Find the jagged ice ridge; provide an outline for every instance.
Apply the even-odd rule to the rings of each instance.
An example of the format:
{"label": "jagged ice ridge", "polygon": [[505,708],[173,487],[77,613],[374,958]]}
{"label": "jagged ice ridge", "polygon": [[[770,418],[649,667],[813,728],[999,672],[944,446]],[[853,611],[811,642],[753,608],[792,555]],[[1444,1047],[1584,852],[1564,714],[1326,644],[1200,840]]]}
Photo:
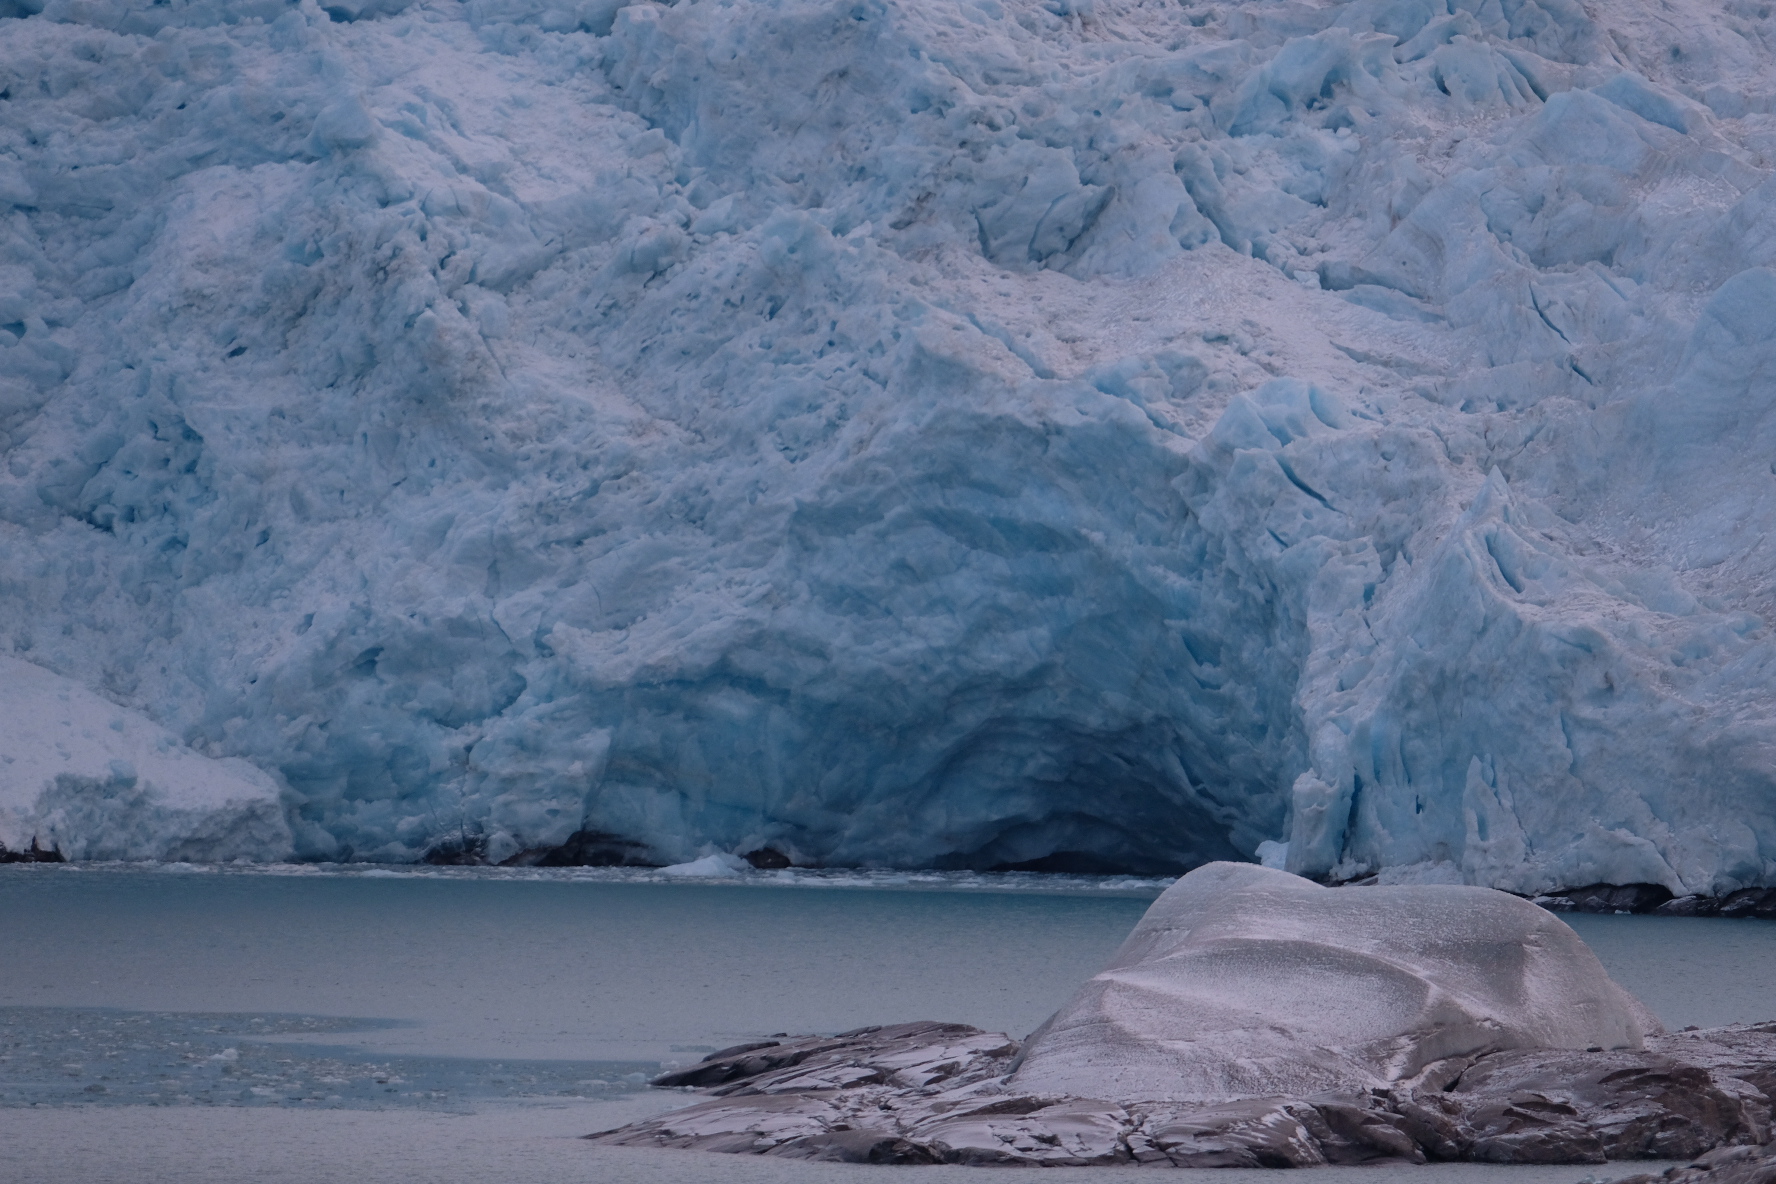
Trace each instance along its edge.
{"label": "jagged ice ridge", "polygon": [[[135,712],[200,755],[251,761],[230,809],[257,793],[288,825],[240,827],[210,857],[404,860],[464,839],[494,862],[601,831],[664,863],[769,846],[807,864],[1176,868],[1257,852],[1300,873],[1479,883],[1522,892],[1611,880],[1703,893],[1776,880],[1771,528],[1776,511],[1776,22],[1769,4],[1462,0],[1242,3],[1046,0],[700,0],[619,7],[610,0],[0,1],[0,645]],[[192,837],[180,792],[94,767],[67,781],[0,775],[0,842],[166,858]],[[65,799],[106,787],[166,806],[125,845]],[[7,722],[0,743],[42,765],[44,736]]]}

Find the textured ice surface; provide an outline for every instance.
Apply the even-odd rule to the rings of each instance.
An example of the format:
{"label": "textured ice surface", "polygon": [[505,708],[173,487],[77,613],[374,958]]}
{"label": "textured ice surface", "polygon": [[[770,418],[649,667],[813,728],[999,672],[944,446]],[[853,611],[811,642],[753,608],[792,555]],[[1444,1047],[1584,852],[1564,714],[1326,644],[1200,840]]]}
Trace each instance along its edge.
{"label": "textured ice surface", "polygon": [[1214,1102],[1233,1098],[1304,1097],[1328,1090],[1359,1091],[1401,1083],[1440,1061],[1452,1064],[1449,1081],[1478,1054],[1515,1049],[1640,1049],[1645,1035],[1663,1031],[1651,1015],[1613,981],[1577,935],[1557,918],[1522,900],[1490,889],[1443,885],[1335,890],[1278,870],[1217,862],[1190,872],[1154,903],[1104,971],[1092,979],[1029,1041],[1013,1081],[1022,1090],[1097,1098]]}
{"label": "textured ice surface", "polygon": [[1762,3],[1402,0],[1220,4],[1009,0],[396,1],[12,0],[0,22],[0,646],[145,713],[199,750],[247,759],[280,778],[296,856],[402,860],[467,835],[495,862],[590,829],[641,843],[662,865],[770,846],[804,863],[996,867],[1071,853],[1070,866],[1163,870],[1266,851],[1292,870],[1485,884],[1526,892],[1611,879],[1703,892],[1776,879],[1772,610],[1776,349],[1776,20]]}
{"label": "textured ice surface", "polygon": [[72,859],[274,860],[287,856],[291,843],[274,778],[241,758],[214,759],[195,752],[138,712],[119,707],[77,683],[25,661],[0,656],[0,797],[0,847],[12,851],[55,850]]}

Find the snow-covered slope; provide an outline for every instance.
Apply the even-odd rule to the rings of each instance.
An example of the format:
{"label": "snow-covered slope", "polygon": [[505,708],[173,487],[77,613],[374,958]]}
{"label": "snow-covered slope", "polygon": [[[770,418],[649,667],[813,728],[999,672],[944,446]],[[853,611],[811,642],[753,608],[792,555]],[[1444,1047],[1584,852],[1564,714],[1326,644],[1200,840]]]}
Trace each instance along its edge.
{"label": "snow-covered slope", "polygon": [[1179,867],[1287,841],[1291,870],[1469,881],[1523,891],[1615,879],[1699,892],[1776,879],[1771,525],[1776,511],[1776,20],[1765,3],[1543,0],[1167,3],[1126,0],[703,0],[619,7],[611,0],[302,0],[10,0],[0,55],[0,637],[16,653],[143,710],[193,743],[278,771],[301,856],[407,858],[467,834],[496,860],[592,829],[642,844],[661,862],[769,845],[802,861],[997,866],[1076,852],[1075,866]]}
{"label": "snow-covered slope", "polygon": [[292,843],[274,779],[244,760],[208,758],[190,749],[139,713],[116,706],[74,682],[24,661],[0,656],[0,728],[0,852],[23,853],[54,851],[72,859],[274,860],[288,858]]}

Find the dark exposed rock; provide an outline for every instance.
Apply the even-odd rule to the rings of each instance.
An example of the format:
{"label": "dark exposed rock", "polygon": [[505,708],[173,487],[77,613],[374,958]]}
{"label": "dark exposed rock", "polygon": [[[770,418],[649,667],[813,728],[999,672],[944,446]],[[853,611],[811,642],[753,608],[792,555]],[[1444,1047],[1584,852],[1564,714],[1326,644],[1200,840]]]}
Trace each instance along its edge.
{"label": "dark exposed rock", "polygon": [[1573,911],[1588,913],[1644,913],[1653,911],[1673,897],[1670,890],[1660,885],[1643,883],[1626,885],[1597,884],[1566,890],[1536,898],[1535,903],[1556,912]]}
{"label": "dark exposed rock", "polygon": [[[703,1058],[700,1064],[727,1060],[759,1049],[777,1047],[781,1042],[776,1039],[745,1043],[714,1052]],[[662,1081],[655,1081],[655,1085],[663,1085]]]}
{"label": "dark exposed rock", "polygon": [[1328,1162],[1312,1129],[1316,1126],[1330,1130],[1310,1105],[1264,1100],[1231,1102],[1208,1108],[1155,1107],[1147,1113],[1129,1141],[1134,1158],[1145,1164],[1185,1167],[1285,1167],[1316,1166]]}
{"label": "dark exposed rock", "polygon": [[1123,1108],[1095,1100],[1017,1096],[1002,1098],[986,1095],[950,1107],[934,1106],[935,1115],[908,1123],[907,1136],[925,1145],[940,1162],[977,1166],[1000,1165],[1092,1166],[1128,1163],[1131,1159],[1125,1135],[1137,1119]]}
{"label": "dark exposed rock", "polygon": [[[1006,1080],[1019,1042],[962,1025],[925,1022],[863,1029],[834,1036],[761,1041],[731,1048],[657,1079],[656,1085],[705,1089],[710,1100],[589,1138],[611,1144],[663,1146],[849,1162],[1088,1166],[1110,1164],[1192,1167],[1292,1167],[1337,1164],[1423,1163],[1428,1160],[1558,1164],[1641,1158],[1692,1158],[1721,1170],[1765,1161],[1735,1156],[1771,1139],[1772,1090],[1776,1090],[1776,1023],[1652,1036],[1645,1051],[1514,1050],[1438,1061],[1396,1088],[1360,1093],[1238,1100],[1216,1104],[1117,1102],[1025,1092]],[[1710,1175],[1708,1184],[1776,1184],[1776,1174],[1740,1178]],[[1668,1175],[1641,1181],[1698,1184]]]}
{"label": "dark exposed rock", "polygon": [[1739,890],[1722,897],[1691,895],[1675,898],[1652,910],[1660,915],[1679,916],[1705,916],[1752,917],[1762,919],[1776,919],[1776,888],[1757,887]]}
{"label": "dark exposed rock", "polygon": [[1362,1164],[1382,1162],[1423,1163],[1428,1157],[1406,1130],[1395,1112],[1372,1095],[1351,1097],[1323,1096],[1310,1099],[1313,1110],[1325,1124],[1324,1132],[1310,1127],[1328,1162],[1334,1164]]}
{"label": "dark exposed rock", "polygon": [[1719,915],[1727,917],[1756,917],[1762,919],[1776,919],[1776,888],[1747,888],[1729,895],[1720,902]]}
{"label": "dark exposed rock", "polygon": [[1140,1117],[1140,1127],[1128,1139],[1137,1162],[1188,1168],[1221,1167],[1265,1168],[1426,1162],[1426,1157],[1401,1116],[1370,1095],[1321,1095],[1305,1100],[1258,1099],[1228,1102],[1213,1106],[1168,1104],[1135,1105],[1129,1109]]}
{"label": "dark exposed rock", "polygon": [[501,866],[548,867],[660,867],[664,863],[645,845],[619,835],[595,830],[581,830],[575,832],[560,846],[527,849],[502,861]]}
{"label": "dark exposed rock", "polygon": [[1685,895],[1668,901],[1653,910],[1657,915],[1674,916],[1711,916],[1719,914],[1720,902],[1717,898],[1698,895]]}
{"label": "dark exposed rock", "polygon": [[[500,867],[659,867],[663,862],[645,845],[612,833],[590,830],[573,832],[561,845],[526,849],[498,862]],[[466,833],[440,842],[427,851],[420,861],[425,864],[447,866],[489,866],[493,861],[488,858],[485,836]]]}
{"label": "dark exposed rock", "polygon": [[940,1162],[928,1147],[905,1139],[870,1130],[835,1130],[783,1145],[766,1153],[780,1157],[828,1162],[845,1162],[896,1165],[927,1165]]}
{"label": "dark exposed rock", "polygon": [[1598,884],[1581,888],[1567,889],[1534,898],[1534,903],[1555,912],[1612,913],[1651,913],[1668,916],[1719,916],[1776,919],[1776,887],[1745,888],[1718,898],[1694,894],[1674,897],[1664,886],[1650,884],[1614,885]]}
{"label": "dark exposed rock", "polygon": [[1707,1069],[1652,1051],[1557,1052],[1536,1050],[1505,1052],[1484,1058],[1462,1075],[1451,1091],[1458,1103],[1476,1099],[1465,1116],[1475,1142],[1470,1157],[1495,1162],[1602,1162],[1607,1159],[1692,1157],[1723,1142],[1754,1142],[1762,1139],[1768,1116],[1746,1098],[1719,1086]]}
{"label": "dark exposed rock", "polygon": [[1770,1147],[1730,1146],[1718,1148],[1699,1157],[1688,1165],[1671,1167],[1661,1173],[1634,1176],[1621,1180],[1616,1184],[1776,1184],[1776,1150]]}
{"label": "dark exposed rock", "polygon": [[745,853],[743,857],[752,867],[762,870],[778,870],[792,867],[792,862],[788,856],[772,848],[766,847]]}
{"label": "dark exposed rock", "polygon": [[0,844],[0,864],[11,863],[56,863],[65,862],[64,856],[57,850],[53,848],[46,849],[40,846],[37,838],[33,837],[31,846],[16,852],[8,849],[4,844]]}
{"label": "dark exposed rock", "polygon": [[1533,897],[1533,903],[1552,912],[1560,913],[1577,911],[1577,905],[1570,899],[1558,894]]}
{"label": "dark exposed rock", "polygon": [[1035,872],[1083,875],[1159,875],[1178,874],[1182,869],[1171,863],[1109,858],[1091,852],[1073,851],[1058,851],[1039,858],[989,863],[984,870],[995,872]]}
{"label": "dark exposed rock", "polygon": [[972,1080],[1005,1072],[1019,1045],[1015,1040],[959,1024],[917,1022],[860,1029],[828,1038],[806,1037],[783,1042],[767,1041],[742,1045],[710,1055],[696,1066],[663,1074],[652,1083],[658,1087],[704,1087],[720,1097],[734,1093],[789,1093],[877,1084],[893,1079],[906,1086],[925,1088],[967,1072]]}
{"label": "dark exposed rock", "polygon": [[435,844],[422,857],[420,862],[435,866],[485,866],[488,862],[485,856],[485,841],[481,836],[464,835]]}
{"label": "dark exposed rock", "polygon": [[1648,1038],[1648,1049],[1709,1071],[1716,1086],[1729,1090],[1740,1089],[1747,1093],[1746,1112],[1757,1128],[1749,1142],[1766,1143],[1776,1134],[1776,1057],[1769,1051],[1776,1042],[1776,1023],[1764,1023],[1707,1030],[1694,1029]]}

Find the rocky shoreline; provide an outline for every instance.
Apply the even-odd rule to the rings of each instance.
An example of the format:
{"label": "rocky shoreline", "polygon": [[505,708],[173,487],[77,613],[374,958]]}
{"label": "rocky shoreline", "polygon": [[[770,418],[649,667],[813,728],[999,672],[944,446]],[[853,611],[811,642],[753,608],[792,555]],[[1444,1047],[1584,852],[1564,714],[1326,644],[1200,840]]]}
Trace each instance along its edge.
{"label": "rocky shoreline", "polygon": [[[1662,885],[1647,883],[1620,885],[1600,883],[1577,887],[1560,889],[1525,899],[1554,913],[1659,915],[1664,916],[1749,918],[1776,920],[1776,886],[1751,887],[1716,896],[1697,894],[1678,895]],[[1328,883],[1332,887],[1367,887],[1377,885],[1378,877],[1370,876],[1358,880]]]}
{"label": "rocky shoreline", "polygon": [[13,863],[59,863],[66,861],[60,851],[52,847],[47,849],[40,846],[37,840],[34,836],[31,845],[16,851],[11,850],[0,842],[0,864]]}
{"label": "rocky shoreline", "polygon": [[[1516,1050],[1447,1059],[1388,1090],[1204,1103],[1126,1103],[1022,1092],[1006,1081],[1021,1047],[1017,1039],[960,1025],[927,1022],[861,1029],[831,1037],[799,1037],[738,1046],[656,1079],[655,1086],[696,1090],[708,1100],[589,1138],[599,1144],[668,1147],[842,1162],[1052,1166],[1290,1167],[1447,1161],[1531,1164],[1595,1164],[1613,1160],[1733,1156],[1770,1143],[1776,1095],[1776,1022],[1648,1037],[1645,1050]],[[1711,1176],[1719,1184],[1770,1184],[1764,1178]]]}
{"label": "rocky shoreline", "polygon": [[1597,884],[1532,898],[1534,903],[1556,912],[1651,914],[1669,916],[1713,916],[1776,919],[1776,887],[1751,887],[1720,896],[1688,895],[1676,896],[1663,886],[1650,884],[1617,885]]}
{"label": "rocky shoreline", "polygon": [[1505,1164],[1592,1164],[1631,1159],[1694,1160],[1719,1148],[1770,1144],[1776,1103],[1776,1022],[1669,1033],[1643,1004],[1613,980],[1575,932],[1547,911],[1501,891],[1452,885],[1393,885],[1341,892],[1273,868],[1217,861],[1184,875],[1150,906],[1111,960],[1025,1041],[956,1024],[918,1023],[738,1046],[658,1079],[656,1085],[705,1091],[707,1100],[593,1138],[608,1143],[867,1162],[1093,1166],[1272,1167],[1466,1161]]}
{"label": "rocky shoreline", "polygon": [[1619,1184],[1706,1184],[1776,1184],[1776,1148],[1735,1146],[1717,1149],[1688,1164],[1669,1168],[1662,1173],[1638,1175],[1615,1182]]}

